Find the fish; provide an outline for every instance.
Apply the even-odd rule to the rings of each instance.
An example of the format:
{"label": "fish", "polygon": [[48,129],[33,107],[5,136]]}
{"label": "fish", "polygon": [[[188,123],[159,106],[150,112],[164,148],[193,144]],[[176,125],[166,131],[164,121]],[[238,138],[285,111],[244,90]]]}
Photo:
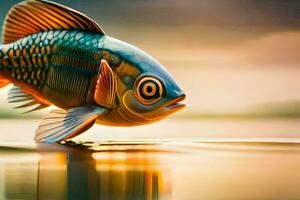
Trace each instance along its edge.
{"label": "fish", "polygon": [[148,54],[136,47],[125,42],[109,36],[105,33],[98,23],[86,15],[66,6],[47,0],[27,0],[14,5],[8,12],[3,26],[2,43],[0,47],[0,88],[13,83],[8,95],[8,102],[16,105],[16,109],[28,109],[26,113],[46,108],[53,105],[59,108],[49,112],[42,120],[35,133],[35,141],[45,143],[60,143],[70,139],[86,131],[95,124],[126,127],[148,124],[158,121],[175,112],[185,107],[185,94],[164,66]]}

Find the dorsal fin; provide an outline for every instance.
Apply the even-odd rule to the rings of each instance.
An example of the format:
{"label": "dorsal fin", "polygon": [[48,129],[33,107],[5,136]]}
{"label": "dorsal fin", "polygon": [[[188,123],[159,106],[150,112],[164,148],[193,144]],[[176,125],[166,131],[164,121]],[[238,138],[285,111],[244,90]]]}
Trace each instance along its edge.
{"label": "dorsal fin", "polygon": [[95,21],[89,17],[77,11],[62,5],[52,2],[44,0],[27,0],[13,6],[9,12],[6,18],[3,29],[3,43],[5,44],[13,42],[19,39],[28,35],[44,31],[53,30],[80,30],[93,32],[102,34],[106,34]]}

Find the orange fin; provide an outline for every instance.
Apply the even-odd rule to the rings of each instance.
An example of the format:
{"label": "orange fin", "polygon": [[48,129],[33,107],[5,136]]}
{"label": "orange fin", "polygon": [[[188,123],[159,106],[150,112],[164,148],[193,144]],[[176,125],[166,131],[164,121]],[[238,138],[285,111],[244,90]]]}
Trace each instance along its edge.
{"label": "orange fin", "polygon": [[3,43],[5,44],[13,42],[28,35],[33,34],[39,32],[53,30],[67,30],[67,29],[88,31],[93,32],[104,34],[104,32],[98,24],[94,20],[87,16],[77,11],[62,5],[50,1],[42,0],[27,0],[13,6],[9,12],[7,16],[4,24],[3,33]]}
{"label": "orange fin", "polygon": [[101,67],[96,86],[95,95],[94,93],[94,98],[97,104],[104,107],[108,108],[112,108],[113,105],[115,101],[115,98],[117,90],[117,80],[116,76],[110,67],[106,60],[102,59],[101,62]]}
{"label": "orange fin", "polygon": [[6,80],[0,80],[0,88],[4,87],[9,84],[10,84],[10,81]]}
{"label": "orange fin", "polygon": [[21,108],[31,108],[27,111],[23,113],[27,113],[42,109],[52,105],[38,97],[28,93],[21,88],[16,86],[15,86],[11,88],[8,95],[8,102],[16,104],[16,109]]}

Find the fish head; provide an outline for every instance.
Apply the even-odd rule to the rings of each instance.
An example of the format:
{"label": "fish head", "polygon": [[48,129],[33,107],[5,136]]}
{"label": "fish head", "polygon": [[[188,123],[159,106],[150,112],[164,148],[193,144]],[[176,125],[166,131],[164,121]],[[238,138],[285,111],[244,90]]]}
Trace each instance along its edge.
{"label": "fish head", "polygon": [[111,117],[110,122],[117,120],[119,125],[139,125],[152,123],[161,119],[185,107],[185,104],[181,102],[185,99],[185,94],[167,70],[156,60],[148,54],[133,46],[121,41],[109,37],[109,40],[104,43],[104,58],[108,60],[114,71],[117,75],[118,79],[117,100],[115,108],[110,113],[107,117]]}

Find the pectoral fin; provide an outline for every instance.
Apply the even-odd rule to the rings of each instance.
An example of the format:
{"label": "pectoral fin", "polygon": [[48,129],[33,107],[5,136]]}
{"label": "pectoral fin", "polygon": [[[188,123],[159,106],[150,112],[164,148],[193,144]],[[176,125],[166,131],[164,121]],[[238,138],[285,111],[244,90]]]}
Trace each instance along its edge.
{"label": "pectoral fin", "polygon": [[115,101],[115,97],[117,92],[117,80],[116,76],[110,67],[106,60],[102,59],[101,62],[101,67],[97,82],[96,89],[94,94],[94,98],[97,104],[107,108],[112,108],[113,105]]}
{"label": "pectoral fin", "polygon": [[89,105],[87,106],[79,107],[71,109],[67,111],[61,110],[54,110],[50,112],[48,116],[45,117],[39,126],[36,132],[35,141],[40,142],[51,143],[63,141],[74,137],[80,134],[90,128],[95,122],[98,116],[105,114],[107,110],[104,108]]}

